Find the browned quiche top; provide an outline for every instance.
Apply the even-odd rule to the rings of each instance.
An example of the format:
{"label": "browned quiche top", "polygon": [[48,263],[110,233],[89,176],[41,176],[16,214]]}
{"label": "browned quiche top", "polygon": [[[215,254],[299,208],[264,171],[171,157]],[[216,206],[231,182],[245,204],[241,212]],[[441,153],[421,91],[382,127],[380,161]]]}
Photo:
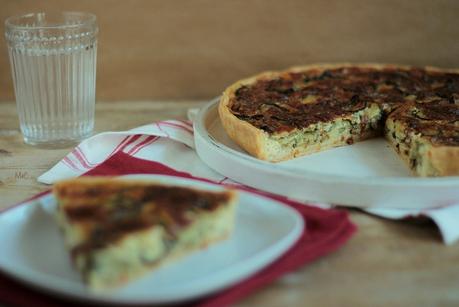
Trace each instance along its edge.
{"label": "browned quiche top", "polygon": [[[459,74],[450,72],[433,71],[420,68],[396,68],[343,67],[331,69],[311,69],[301,72],[287,72],[274,79],[259,79],[255,83],[241,86],[236,92],[229,105],[232,113],[238,118],[248,122],[254,126],[269,133],[278,133],[306,127],[317,122],[328,121],[353,113],[364,108],[373,103],[377,103],[386,114],[405,102],[410,101],[415,101],[419,103],[430,103],[429,106],[421,107],[421,113],[434,118],[439,114],[443,114],[453,121],[459,121],[456,104],[459,104]],[[430,104],[438,104],[443,106],[435,107]],[[451,126],[453,130],[455,136],[458,132]],[[447,138],[452,140],[456,137],[450,138],[449,133]]]}
{"label": "browned quiche top", "polygon": [[459,146],[459,103],[451,103],[443,101],[435,103],[411,103],[395,111],[390,117],[395,121],[400,121],[406,126],[406,130],[419,134],[429,139],[434,145]]}
{"label": "browned quiche top", "polygon": [[151,185],[133,184],[129,186],[125,182],[121,188],[117,182],[111,182],[102,184],[65,186],[57,189],[59,199],[64,200],[65,205],[59,207],[70,222],[84,224],[89,234],[87,241],[75,248],[72,252],[74,257],[79,253],[83,253],[106,246],[118,240],[128,233],[144,229],[156,225],[163,226],[171,240],[175,239],[177,230],[187,226],[192,220],[195,212],[211,212],[228,201],[231,196],[229,192],[215,193],[187,188],[159,185]]}

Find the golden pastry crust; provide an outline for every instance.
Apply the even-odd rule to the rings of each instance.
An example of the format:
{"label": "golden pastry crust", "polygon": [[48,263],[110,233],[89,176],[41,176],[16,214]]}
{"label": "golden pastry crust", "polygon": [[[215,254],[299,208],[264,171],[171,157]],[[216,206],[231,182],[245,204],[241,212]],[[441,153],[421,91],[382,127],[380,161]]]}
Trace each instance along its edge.
{"label": "golden pastry crust", "polygon": [[262,79],[269,79],[277,76],[277,74],[273,72],[266,72],[254,77],[238,81],[224,91],[221,98],[218,109],[220,118],[225,129],[229,136],[241,147],[254,156],[263,160],[272,160],[270,154],[267,150],[269,141],[269,135],[265,132],[257,128],[245,121],[238,119],[230,110],[230,105],[231,101],[234,96],[237,89],[244,85],[250,85]]}
{"label": "golden pastry crust", "polygon": [[[459,174],[459,148],[455,147],[447,146],[439,146],[434,148],[429,152],[430,159],[434,169],[437,170],[439,176],[454,176]],[[421,174],[424,176],[430,176],[430,174]]]}
{"label": "golden pastry crust", "polygon": [[[268,127],[273,129],[263,129],[255,124],[237,116],[232,109],[238,90],[256,85],[265,81],[269,82],[288,77],[295,73],[299,74],[313,71],[315,75],[335,69],[364,69],[383,72],[390,70],[398,72],[421,70],[417,68],[405,65],[380,64],[368,63],[362,64],[341,63],[337,64],[318,64],[292,67],[286,70],[277,72],[269,71],[246,79],[240,80],[228,87],[222,94],[218,108],[220,119],[225,130],[231,139],[250,154],[260,159],[275,162],[290,159],[296,157],[355,142],[364,139],[380,135],[384,124],[384,118],[391,112],[399,107],[405,101],[390,101],[389,104],[378,102],[380,109],[379,114],[372,100],[367,98],[366,107],[355,112],[346,113],[327,118],[321,123],[331,123],[332,125],[328,138],[322,138],[318,141],[307,140],[306,145],[302,144],[299,148],[297,142],[285,141],[288,137],[298,139],[299,134],[311,133],[306,127],[312,127],[319,122],[298,127],[298,124],[286,128]],[[421,72],[445,74],[459,74],[459,70],[453,69],[443,69],[432,67],[423,67]],[[361,118],[350,123],[355,126],[360,124],[364,128],[357,131],[352,127],[343,127],[342,123],[356,117],[357,114]],[[457,174],[453,167],[448,167],[451,171],[442,171],[442,174]],[[344,130],[345,136],[340,138],[334,135],[338,131]],[[440,161],[445,156],[443,155],[434,163],[445,163]],[[433,160],[440,151],[439,150],[432,154]],[[450,153],[452,149],[445,150]],[[444,167],[439,164],[439,169]]]}

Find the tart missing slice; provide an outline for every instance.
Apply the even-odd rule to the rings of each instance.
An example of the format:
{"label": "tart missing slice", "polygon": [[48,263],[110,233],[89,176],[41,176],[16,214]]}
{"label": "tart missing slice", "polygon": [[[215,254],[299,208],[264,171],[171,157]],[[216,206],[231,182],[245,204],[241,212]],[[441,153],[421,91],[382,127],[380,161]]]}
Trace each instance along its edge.
{"label": "tart missing slice", "polygon": [[234,227],[237,193],[231,190],[219,191],[200,190],[187,187],[166,185],[154,182],[126,180],[103,177],[97,177],[67,180],[55,184],[53,190],[58,202],[57,218],[64,235],[64,240],[71,254],[72,261],[77,270],[81,272],[83,279],[90,289],[95,291],[114,288],[132,280],[167,262],[226,238],[231,234]]}
{"label": "tart missing slice", "polygon": [[[226,89],[221,96],[218,110],[223,127],[232,140],[256,158],[273,162],[277,162],[383,135],[385,131],[409,129],[402,133],[419,136],[422,140],[413,144],[430,144],[430,149],[419,157],[407,157],[404,151],[417,152],[416,148],[398,151],[402,158],[409,161],[415,174],[422,176],[436,176],[459,175],[457,151],[459,147],[457,136],[459,117],[456,106],[459,102],[459,71],[428,67],[422,68],[394,65],[368,64],[322,64],[292,68],[284,71],[263,73],[237,82]],[[397,120],[400,125],[397,129],[391,121],[385,122],[391,113],[400,114],[407,110],[405,106],[413,103],[437,109],[439,114],[448,113],[448,122],[436,120],[429,121],[429,130],[423,126],[427,121],[419,121],[424,129],[414,123],[409,127]],[[448,130],[448,144],[442,144],[444,128]],[[386,135],[392,143],[391,134],[386,132]]]}

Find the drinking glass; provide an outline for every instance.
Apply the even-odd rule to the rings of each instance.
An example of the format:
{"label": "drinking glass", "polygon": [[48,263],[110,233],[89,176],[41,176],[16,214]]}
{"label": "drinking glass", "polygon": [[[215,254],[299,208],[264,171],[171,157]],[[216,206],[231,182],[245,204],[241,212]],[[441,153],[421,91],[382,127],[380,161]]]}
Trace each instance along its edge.
{"label": "drinking glass", "polygon": [[8,18],[5,23],[6,29],[5,34],[8,47],[18,113],[21,131],[23,135],[25,143],[33,145],[41,145],[47,147],[63,147],[77,142],[91,135],[94,123],[96,64],[98,27],[95,15],[81,12],[63,12],[59,13],[34,13]]}

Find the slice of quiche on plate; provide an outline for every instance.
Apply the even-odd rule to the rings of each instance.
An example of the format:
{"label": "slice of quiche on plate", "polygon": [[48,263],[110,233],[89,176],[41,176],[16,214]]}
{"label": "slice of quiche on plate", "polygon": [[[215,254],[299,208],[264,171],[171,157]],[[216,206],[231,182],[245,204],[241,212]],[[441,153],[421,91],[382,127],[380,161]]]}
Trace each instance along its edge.
{"label": "slice of quiche on plate", "polygon": [[217,191],[201,190],[189,187],[168,185],[156,182],[137,180],[127,180],[103,177],[84,177],[60,182],[54,185],[53,191],[58,203],[57,212],[58,221],[64,235],[65,242],[71,254],[72,261],[77,270],[81,272],[84,281],[90,289],[95,291],[114,288],[137,278],[156,267],[231,236],[235,221],[235,211],[237,203],[237,193],[232,190]]}
{"label": "slice of quiche on plate", "polygon": [[[127,304],[134,305],[178,303],[194,299],[220,291],[249,277],[261,270],[287,252],[303,233],[304,219],[295,209],[275,200],[248,191],[237,189],[237,194],[231,189],[217,184],[194,179],[162,175],[133,174],[112,179],[104,178],[102,182],[69,181],[66,185],[71,192],[63,194],[64,206],[86,208],[76,212],[77,222],[62,221],[71,231],[64,237],[56,222],[56,216],[63,218],[55,195],[47,193],[0,212],[0,271],[17,280],[50,295],[57,295],[76,301],[109,304]],[[185,209],[165,213],[163,222],[171,231],[171,235],[152,226],[150,233],[160,233],[149,240],[142,234],[148,231],[146,226],[139,227],[137,223],[129,223],[139,216],[128,201],[122,203],[118,201],[119,215],[112,215],[113,200],[131,198],[140,204],[142,209],[149,211],[148,198],[145,192],[151,187],[156,190],[160,185],[186,192],[173,195],[180,200],[195,194],[195,202],[186,208],[195,208],[190,211]],[[89,246],[88,242],[95,244],[79,256],[80,266],[88,265],[87,277],[101,283],[97,289],[85,282],[69,255],[73,246],[79,254],[78,247]],[[113,228],[111,233],[95,230],[107,224],[105,218],[122,219],[124,215],[126,219],[122,228]],[[203,250],[201,246],[224,238],[227,229],[231,229],[229,237]],[[167,205],[167,199],[158,196],[150,199],[159,206]],[[168,219],[173,212],[182,213],[181,217],[185,217],[188,222],[178,222],[176,218]],[[125,186],[130,191],[124,197],[116,196]],[[208,227],[202,238],[195,237],[195,233]],[[90,262],[94,260],[100,263],[100,273]],[[168,243],[152,242],[161,235]],[[138,221],[147,223],[149,214],[144,214]],[[103,199],[108,201],[97,206],[95,201]],[[147,250],[146,245],[157,248],[157,251]],[[91,213],[98,222],[93,222],[88,217]],[[142,193],[134,189],[134,185],[142,188]],[[101,240],[101,235],[108,237],[111,241]],[[161,252],[161,245],[165,246],[166,252]],[[175,242],[169,235],[176,236]],[[139,254],[144,262],[138,261]],[[175,229],[173,221],[179,224]],[[231,210],[236,210],[233,218]],[[146,202],[139,202],[140,197]],[[76,200],[73,206],[71,200]],[[178,209],[173,206],[168,209]]]}

